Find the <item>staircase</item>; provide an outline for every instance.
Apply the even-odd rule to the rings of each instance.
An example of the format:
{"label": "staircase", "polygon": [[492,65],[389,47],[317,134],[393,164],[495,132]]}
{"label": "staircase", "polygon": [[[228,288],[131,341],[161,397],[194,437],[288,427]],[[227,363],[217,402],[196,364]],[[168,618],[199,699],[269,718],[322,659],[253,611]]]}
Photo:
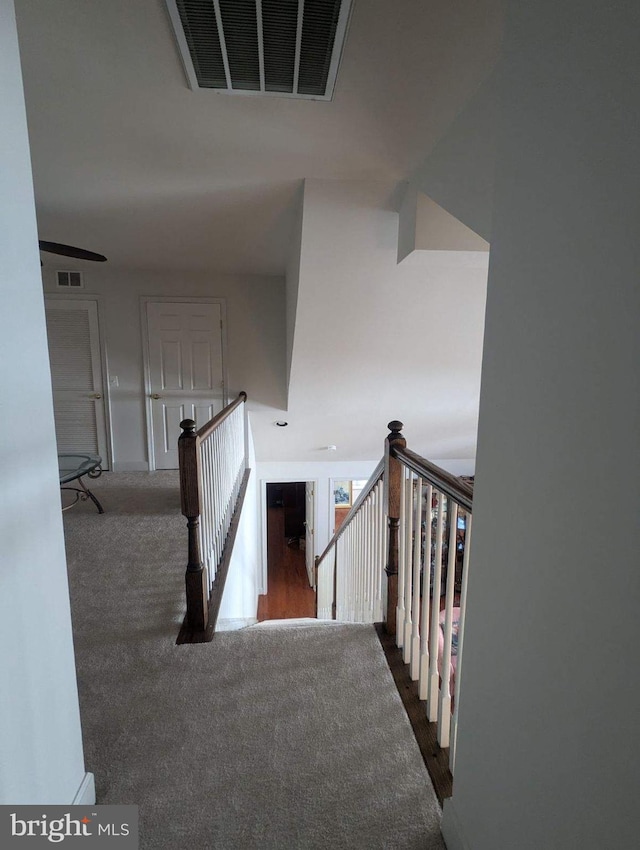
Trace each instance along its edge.
{"label": "staircase", "polygon": [[473,489],[470,483],[452,475],[408,449],[400,421],[392,421],[385,443],[385,454],[341,526],[316,562],[318,615],[355,622],[383,623],[389,666],[395,665],[397,647],[407,668],[395,676],[415,729],[440,799],[451,794],[455,754],[460,679],[472,524]]}
{"label": "staircase", "polygon": [[348,624],[275,624],[216,634],[211,643],[175,646],[175,629],[182,605],[176,604],[183,581],[175,568],[184,522],[177,511],[175,473],[105,474],[95,485],[106,511],[103,517],[81,509],[64,516],[86,764],[96,775],[98,803],[139,805],[141,848],[244,850],[279,848],[387,848],[405,850],[444,847],[439,830],[440,810],[373,627]]}
{"label": "staircase", "polygon": [[[400,421],[391,421],[382,459],[324,552],[315,561],[316,617],[354,623],[384,623],[384,632],[394,640],[408,669],[408,686],[422,706],[424,724],[414,723],[416,735],[423,738],[423,754],[427,765],[435,755],[438,771],[431,773],[441,799],[450,794],[455,757],[460,678],[472,520],[473,487],[407,448]],[[243,410],[247,395],[241,392],[236,400],[196,432],[193,420],[182,421],[183,432],[179,440],[181,503],[188,527],[188,559],[185,577],[187,610],[178,643],[212,641],[250,472],[247,466],[247,421]]]}

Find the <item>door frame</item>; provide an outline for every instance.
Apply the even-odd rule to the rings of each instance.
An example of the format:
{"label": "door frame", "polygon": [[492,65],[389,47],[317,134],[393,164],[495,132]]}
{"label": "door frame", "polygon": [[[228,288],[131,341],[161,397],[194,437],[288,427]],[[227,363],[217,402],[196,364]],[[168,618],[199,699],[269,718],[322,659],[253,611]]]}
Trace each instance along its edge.
{"label": "door frame", "polygon": [[146,426],[148,465],[149,471],[156,471],[156,463],[153,436],[152,409],[151,404],[151,372],[150,365],[149,332],[147,316],[147,304],[151,302],[164,303],[217,304],[220,308],[221,324],[222,371],[223,387],[223,407],[228,404],[227,344],[227,321],[226,298],[219,297],[159,296],[149,295],[140,297],[141,336],[142,340],[145,412]]}
{"label": "door frame", "polygon": [[107,347],[105,327],[103,318],[104,306],[103,296],[80,293],[61,293],[44,291],[43,300],[45,309],[48,301],[66,302],[75,301],[95,302],[96,306],[98,329],[98,340],[102,378],[102,396],[104,405],[107,457],[103,459],[108,470],[113,470],[115,461],[113,445],[113,436],[111,404]]}
{"label": "door frame", "polygon": [[[267,484],[307,482],[314,484],[314,531],[317,526],[318,514],[318,501],[317,497],[319,478],[303,476],[271,477],[260,479],[260,536],[262,569],[260,579],[259,596],[268,593],[268,556],[267,533]],[[313,577],[308,576],[310,586],[313,587]]]}

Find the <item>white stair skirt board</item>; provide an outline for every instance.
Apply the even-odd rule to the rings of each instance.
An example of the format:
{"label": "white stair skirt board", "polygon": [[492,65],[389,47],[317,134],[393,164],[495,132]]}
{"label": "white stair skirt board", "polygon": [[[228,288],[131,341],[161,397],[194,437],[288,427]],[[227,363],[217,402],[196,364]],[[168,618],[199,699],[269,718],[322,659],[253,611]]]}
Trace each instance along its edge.
{"label": "white stair skirt board", "polygon": [[466,840],[462,832],[453,799],[449,798],[444,800],[443,815],[441,823],[441,831],[446,844],[447,850],[471,850],[471,846]]}
{"label": "white stair skirt board", "polygon": [[72,802],[71,805],[94,805],[96,802],[95,781],[94,774],[87,772],[84,777]]}
{"label": "white stair skirt board", "polygon": [[253,616],[248,618],[237,618],[219,619],[216,624],[216,631],[231,631],[238,630],[252,626],[257,623],[257,619]]}

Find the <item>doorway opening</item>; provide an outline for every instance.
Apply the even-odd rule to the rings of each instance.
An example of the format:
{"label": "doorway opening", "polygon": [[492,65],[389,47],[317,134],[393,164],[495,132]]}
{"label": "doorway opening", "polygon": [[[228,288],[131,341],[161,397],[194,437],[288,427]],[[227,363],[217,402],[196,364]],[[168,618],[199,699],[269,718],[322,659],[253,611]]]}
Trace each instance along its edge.
{"label": "doorway opening", "polygon": [[267,593],[259,596],[257,621],[315,617],[315,592],[310,583],[309,563],[313,564],[314,552],[314,482],[275,482],[266,484],[267,589]]}

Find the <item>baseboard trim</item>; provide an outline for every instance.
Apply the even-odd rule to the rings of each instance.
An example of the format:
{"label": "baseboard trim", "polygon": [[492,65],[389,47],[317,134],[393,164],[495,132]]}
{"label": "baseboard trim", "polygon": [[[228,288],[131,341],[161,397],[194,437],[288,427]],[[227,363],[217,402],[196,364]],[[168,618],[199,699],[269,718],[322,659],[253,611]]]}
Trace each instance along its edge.
{"label": "baseboard trim", "polygon": [[119,462],[115,461],[112,466],[112,472],[149,472],[149,464],[146,462]]}
{"label": "baseboard trim", "polygon": [[441,823],[441,830],[447,849],[448,850],[471,850],[471,847],[464,837],[456,810],[453,798],[444,800],[443,815]]}
{"label": "baseboard trim", "polygon": [[84,777],[72,802],[72,805],[93,805],[96,803],[95,782],[94,773],[86,772]]}
{"label": "baseboard trim", "polygon": [[219,619],[216,627],[216,631],[230,631],[244,629],[257,623],[257,619],[254,617],[248,617],[246,618],[233,618]]}

